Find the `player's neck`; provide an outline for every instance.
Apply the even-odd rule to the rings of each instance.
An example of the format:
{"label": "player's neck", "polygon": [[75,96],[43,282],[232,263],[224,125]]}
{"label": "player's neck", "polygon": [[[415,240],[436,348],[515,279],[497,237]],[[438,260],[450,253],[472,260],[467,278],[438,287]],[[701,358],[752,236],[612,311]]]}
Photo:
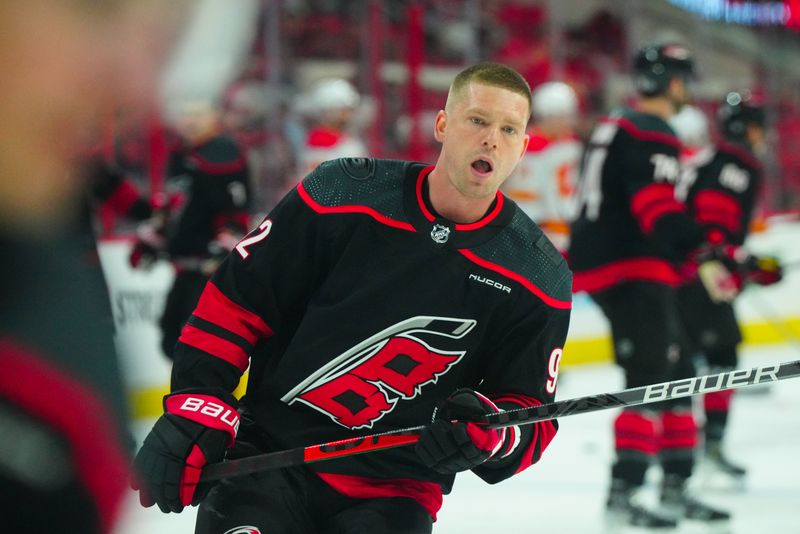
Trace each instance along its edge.
{"label": "player's neck", "polygon": [[669,99],[662,97],[655,97],[651,98],[642,98],[635,104],[635,109],[640,112],[657,116],[665,120],[669,119],[675,112],[674,106]]}
{"label": "player's neck", "polygon": [[436,213],[453,222],[460,224],[466,224],[473,223],[481,219],[489,210],[497,195],[484,198],[473,198],[463,195],[449,180],[444,172],[438,172],[435,168],[428,177],[428,193],[431,206]]}

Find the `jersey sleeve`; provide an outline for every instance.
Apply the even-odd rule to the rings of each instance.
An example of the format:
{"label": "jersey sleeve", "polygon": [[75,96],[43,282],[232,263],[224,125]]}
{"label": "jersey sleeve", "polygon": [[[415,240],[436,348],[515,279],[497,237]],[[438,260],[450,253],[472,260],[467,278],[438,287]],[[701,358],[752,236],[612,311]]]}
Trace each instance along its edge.
{"label": "jersey sleeve", "polygon": [[293,317],[298,317],[318,283],[326,261],[320,252],[321,234],[320,219],[300,198],[295,189],[280,202],[262,223],[241,240],[223,262],[207,284],[192,315],[183,329],[176,348],[172,377],[172,390],[198,386],[219,386],[231,391],[235,388],[241,375],[248,367],[254,348],[276,334],[289,335]]}
{"label": "jersey sleeve", "polygon": [[[522,314],[517,322],[505,330],[498,340],[493,341],[491,352],[488,356],[489,366],[477,390],[488,396],[501,410],[511,410],[536,406],[553,402],[555,397],[558,369],[568,329],[570,314],[570,309],[556,309],[542,305],[538,309]],[[539,460],[542,454],[557,432],[558,424],[555,419],[522,426],[509,427],[503,447],[492,460],[472,470],[488,483],[497,483],[522,471]]]}
{"label": "jersey sleeve", "polygon": [[716,169],[717,172],[702,176],[695,184],[690,206],[697,222],[712,242],[723,242],[734,244],[741,244],[746,236],[752,216],[758,189],[759,175],[758,169],[743,165],[739,165],[733,160],[729,160]]}
{"label": "jersey sleeve", "polygon": [[703,237],[699,228],[688,214],[685,205],[675,198],[675,183],[681,174],[677,146],[653,140],[638,140],[623,148],[624,182],[631,212],[644,235],[655,241],[674,259],[682,259],[702,243]]}

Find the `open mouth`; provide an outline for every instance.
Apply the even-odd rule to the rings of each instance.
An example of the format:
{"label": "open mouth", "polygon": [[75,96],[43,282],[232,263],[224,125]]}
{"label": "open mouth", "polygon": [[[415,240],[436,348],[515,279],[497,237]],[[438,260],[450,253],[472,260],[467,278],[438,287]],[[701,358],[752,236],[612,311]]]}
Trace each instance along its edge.
{"label": "open mouth", "polygon": [[486,174],[490,173],[493,169],[492,164],[488,161],[484,159],[478,159],[471,164],[472,168],[481,174]]}

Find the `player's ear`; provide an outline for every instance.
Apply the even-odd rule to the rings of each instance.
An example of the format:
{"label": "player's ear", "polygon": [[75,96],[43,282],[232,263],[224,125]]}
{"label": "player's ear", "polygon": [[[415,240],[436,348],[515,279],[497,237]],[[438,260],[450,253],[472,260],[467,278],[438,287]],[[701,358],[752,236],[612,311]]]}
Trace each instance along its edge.
{"label": "player's ear", "polygon": [[521,159],[526,152],[530,139],[530,135],[526,133],[524,136],[522,149],[519,155],[519,159]]}
{"label": "player's ear", "polygon": [[447,114],[445,110],[440,110],[437,114],[434,125],[434,136],[436,140],[440,143],[444,141],[445,135],[446,126],[447,118]]}

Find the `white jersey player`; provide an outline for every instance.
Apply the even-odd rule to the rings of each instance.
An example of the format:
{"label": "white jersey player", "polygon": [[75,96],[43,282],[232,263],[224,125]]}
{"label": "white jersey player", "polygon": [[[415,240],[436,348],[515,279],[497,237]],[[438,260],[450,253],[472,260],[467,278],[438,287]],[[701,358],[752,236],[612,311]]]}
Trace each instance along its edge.
{"label": "white jersey player", "polygon": [[569,245],[570,230],[569,225],[572,218],[573,191],[583,145],[575,134],[575,124],[578,112],[578,101],[574,91],[569,85],[559,82],[549,82],[539,86],[534,92],[532,109],[535,127],[530,134],[530,141],[527,152],[503,188],[505,194],[516,202],[525,212],[545,233],[558,250],[564,253]]}
{"label": "white jersey player", "polygon": [[357,91],[347,80],[335,78],[321,80],[312,89],[309,95],[302,97],[308,100],[301,106],[312,119],[312,125],[307,133],[303,150],[298,159],[298,176],[305,176],[325,161],[345,157],[366,157],[368,153],[366,145],[351,129],[355,112],[359,105],[360,97]]}

